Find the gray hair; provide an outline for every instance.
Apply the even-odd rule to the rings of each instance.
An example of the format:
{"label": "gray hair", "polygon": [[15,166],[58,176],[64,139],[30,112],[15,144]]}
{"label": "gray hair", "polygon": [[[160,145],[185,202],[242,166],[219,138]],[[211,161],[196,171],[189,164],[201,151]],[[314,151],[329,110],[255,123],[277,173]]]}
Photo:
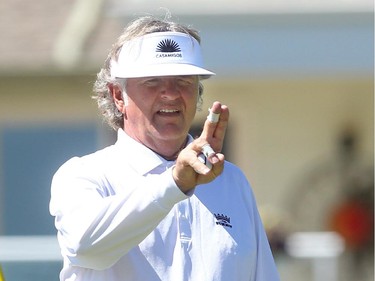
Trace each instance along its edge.
{"label": "gray hair", "polygon": [[[97,79],[94,84],[93,90],[95,94],[92,98],[97,101],[98,107],[103,116],[104,120],[115,130],[124,127],[123,114],[117,109],[110,90],[110,85],[116,86],[121,89],[124,95],[126,83],[122,80],[111,77],[110,70],[112,60],[117,60],[122,46],[126,42],[137,37],[156,32],[162,32],[169,31],[186,33],[195,38],[200,44],[200,37],[197,31],[191,27],[176,23],[177,22],[168,21],[168,17],[162,20],[151,16],[144,16],[133,21],[125,28],[122,34],[118,37],[117,41],[113,46],[106,59],[103,66],[97,75]],[[203,93],[203,85],[199,81],[198,100],[197,108],[200,110],[203,101],[202,97]]]}

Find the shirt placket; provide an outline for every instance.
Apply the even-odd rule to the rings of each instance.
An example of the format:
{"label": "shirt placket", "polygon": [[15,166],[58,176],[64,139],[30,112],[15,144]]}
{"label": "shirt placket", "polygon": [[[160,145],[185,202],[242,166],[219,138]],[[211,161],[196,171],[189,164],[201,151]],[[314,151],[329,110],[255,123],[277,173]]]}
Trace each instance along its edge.
{"label": "shirt placket", "polygon": [[190,250],[191,246],[191,240],[192,236],[191,227],[191,220],[190,201],[191,200],[187,199],[178,204],[177,213],[178,227],[178,231],[181,244],[182,248],[187,252]]}
{"label": "shirt placket", "polygon": [[176,209],[176,216],[178,231],[179,245],[180,243],[179,251],[181,271],[180,271],[182,275],[179,280],[191,280],[192,268],[192,261],[190,255],[190,251],[192,247],[192,240],[191,221],[192,217],[191,216],[190,199],[186,199],[177,204]]}
{"label": "shirt placket", "polygon": [[[177,232],[179,244],[180,246],[178,252],[180,266],[180,271],[176,270],[174,273],[176,278],[179,280],[190,280],[192,269],[192,262],[189,253],[192,247],[192,232],[191,228],[192,224],[192,210],[190,198],[189,198],[182,201],[175,205],[175,217],[177,224]],[[174,164],[174,162],[167,162],[165,169],[171,168]]]}

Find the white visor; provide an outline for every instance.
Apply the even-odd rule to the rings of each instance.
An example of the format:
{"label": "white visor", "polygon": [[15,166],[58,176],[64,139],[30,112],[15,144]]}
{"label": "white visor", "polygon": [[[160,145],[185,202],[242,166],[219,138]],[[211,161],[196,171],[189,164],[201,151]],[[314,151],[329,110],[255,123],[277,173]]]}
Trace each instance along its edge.
{"label": "white visor", "polygon": [[196,39],[186,33],[174,32],[156,32],[139,37],[124,43],[120,52],[119,57],[117,62],[113,60],[111,62],[111,76],[121,78],[131,78],[142,77],[161,76],[194,75],[202,76],[202,78],[207,78],[216,74],[203,68],[203,62],[200,45]]}

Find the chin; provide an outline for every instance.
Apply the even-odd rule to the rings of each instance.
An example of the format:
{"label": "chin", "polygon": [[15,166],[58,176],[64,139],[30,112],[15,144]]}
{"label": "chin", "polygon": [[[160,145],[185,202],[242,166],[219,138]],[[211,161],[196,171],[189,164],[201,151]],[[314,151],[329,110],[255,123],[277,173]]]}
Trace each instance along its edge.
{"label": "chin", "polygon": [[188,131],[184,130],[178,130],[174,129],[174,130],[169,129],[165,130],[158,131],[159,138],[165,140],[165,141],[185,139],[188,134]]}

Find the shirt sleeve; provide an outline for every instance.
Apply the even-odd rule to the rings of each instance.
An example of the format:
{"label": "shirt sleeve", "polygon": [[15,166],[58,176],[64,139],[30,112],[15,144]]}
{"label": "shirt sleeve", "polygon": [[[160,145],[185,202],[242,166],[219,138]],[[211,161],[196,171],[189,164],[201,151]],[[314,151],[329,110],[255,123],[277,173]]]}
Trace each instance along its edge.
{"label": "shirt sleeve", "polygon": [[104,189],[97,172],[89,166],[80,158],[73,158],[61,167],[53,177],[51,191],[50,212],[55,218],[55,224],[58,231],[58,238],[63,255],[74,265],[99,270],[110,267],[132,248],[139,244],[145,237],[154,230],[159,223],[169,212],[176,203],[187,198],[185,194],[181,192],[174,182],[170,169],[161,174],[150,177],[140,177],[139,182],[132,182],[132,187],[129,192],[108,195]]}

